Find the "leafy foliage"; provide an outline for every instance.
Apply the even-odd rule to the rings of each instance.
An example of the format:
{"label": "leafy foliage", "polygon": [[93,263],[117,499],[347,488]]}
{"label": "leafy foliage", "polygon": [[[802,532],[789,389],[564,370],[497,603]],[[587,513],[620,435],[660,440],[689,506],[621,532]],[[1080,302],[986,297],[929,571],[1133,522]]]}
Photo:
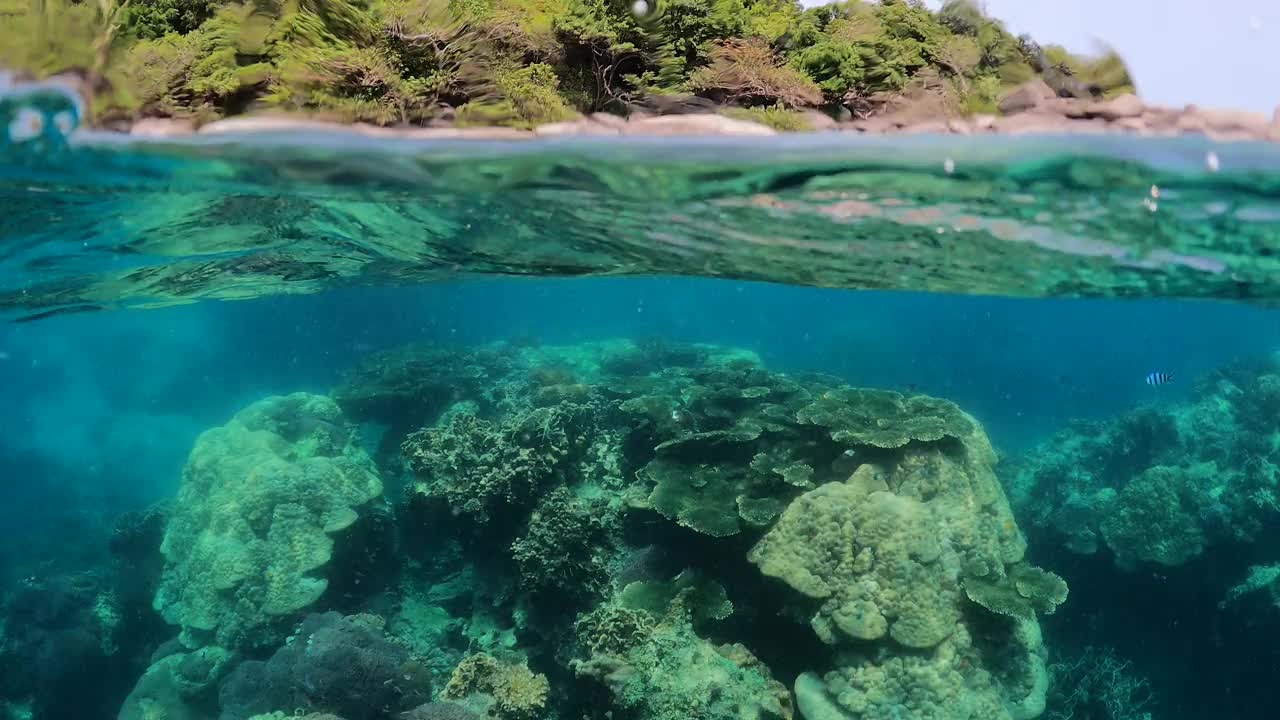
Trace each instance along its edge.
{"label": "leafy foliage", "polygon": [[805,10],[797,0],[661,0],[639,15],[630,0],[97,0],[0,0],[0,65],[44,76],[70,69],[88,70],[95,110],[207,120],[264,106],[387,125],[425,123],[457,107],[457,120],[523,126],[569,118],[577,111],[611,110],[624,113],[647,96],[694,93],[763,114],[776,125],[796,124],[786,108],[845,105],[862,114],[875,112],[900,98],[931,93],[947,97],[947,107],[992,112],[1001,92],[1040,73],[1069,80],[1061,85],[1104,97],[1133,89],[1123,64],[1113,55],[1091,60],[1014,36],[965,0],[951,0],[935,13],[916,0],[847,0]]}

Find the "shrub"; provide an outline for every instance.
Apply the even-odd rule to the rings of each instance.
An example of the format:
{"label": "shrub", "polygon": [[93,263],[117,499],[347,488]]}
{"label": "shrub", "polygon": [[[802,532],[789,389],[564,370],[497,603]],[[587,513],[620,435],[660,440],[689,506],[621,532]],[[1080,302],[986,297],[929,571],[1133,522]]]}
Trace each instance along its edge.
{"label": "shrub", "polygon": [[784,132],[810,130],[812,126],[807,117],[802,113],[788,109],[780,104],[769,107],[739,108],[728,108],[724,110],[723,114],[732,118],[756,122]]}
{"label": "shrub", "polygon": [[710,66],[696,70],[691,76],[689,82],[691,89],[721,102],[732,102],[747,105],[777,104],[789,107],[814,106],[822,101],[821,91],[815,83],[795,68],[781,64],[768,45],[759,39],[727,41],[718,45],[711,53],[712,62]]}

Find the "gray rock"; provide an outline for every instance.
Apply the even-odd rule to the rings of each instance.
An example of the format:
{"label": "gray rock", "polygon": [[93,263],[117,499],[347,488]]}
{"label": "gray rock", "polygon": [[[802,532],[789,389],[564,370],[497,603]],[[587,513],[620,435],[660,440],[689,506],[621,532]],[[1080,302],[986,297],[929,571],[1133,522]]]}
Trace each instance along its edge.
{"label": "gray rock", "polygon": [[1040,78],[1026,82],[1001,96],[997,106],[1001,112],[1007,114],[1019,113],[1042,107],[1056,98],[1056,94],[1052,88]]}

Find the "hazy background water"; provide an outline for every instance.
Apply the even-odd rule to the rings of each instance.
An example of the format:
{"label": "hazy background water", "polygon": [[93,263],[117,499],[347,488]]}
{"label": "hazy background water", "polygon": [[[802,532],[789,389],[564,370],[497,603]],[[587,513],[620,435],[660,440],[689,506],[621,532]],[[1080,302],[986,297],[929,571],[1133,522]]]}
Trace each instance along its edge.
{"label": "hazy background water", "polygon": [[[69,316],[0,328],[0,362],[5,398],[0,410],[0,473],[19,493],[45,499],[34,513],[23,503],[7,503],[0,513],[18,512],[4,524],[12,530],[54,511],[59,495],[86,498],[105,513],[172,495],[193,437],[264,395],[303,390],[325,392],[362,354],[411,342],[469,344],[508,339],[557,345],[617,336],[724,343],[755,350],[772,368],[828,372],[863,386],[909,388],[952,399],[981,419],[999,449],[1011,454],[1059,428],[1070,418],[1110,416],[1140,403],[1173,400],[1187,392],[1194,376],[1237,359],[1280,348],[1280,312],[1239,304],[1187,301],[1026,299],[836,290],[686,278],[622,279],[475,280],[405,288],[342,290],[317,295],[191,305],[155,310]],[[1153,370],[1178,374],[1175,384],[1153,389],[1142,378]]]}

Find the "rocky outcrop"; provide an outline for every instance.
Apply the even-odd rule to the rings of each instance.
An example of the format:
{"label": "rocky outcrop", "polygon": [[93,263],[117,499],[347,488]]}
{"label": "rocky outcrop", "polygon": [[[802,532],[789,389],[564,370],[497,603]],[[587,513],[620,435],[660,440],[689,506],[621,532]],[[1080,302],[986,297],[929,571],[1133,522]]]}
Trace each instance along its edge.
{"label": "rocky outcrop", "polygon": [[[1006,93],[998,102],[999,115],[947,116],[930,107],[928,112],[914,112],[908,107],[896,106],[894,111],[866,118],[839,121],[824,113],[812,110],[804,111],[807,126],[820,131],[846,131],[867,134],[1016,134],[1111,133],[1157,136],[1198,134],[1221,140],[1256,140],[1280,142],[1280,106],[1269,119],[1265,113],[1188,105],[1181,109],[1147,104],[1131,92],[1102,100],[1059,96],[1042,79],[1035,79]],[[429,139],[516,140],[581,136],[764,136],[778,134],[776,130],[759,123],[729,117],[711,111],[660,115],[637,113],[625,118],[601,112],[527,129],[503,127],[456,127],[452,126],[391,128],[358,123],[350,125],[286,116],[237,117],[212,122],[197,129],[190,121],[148,117],[135,123],[129,133],[140,137],[167,138],[191,134],[216,135],[235,133],[352,131],[365,136],[405,139]]]}

